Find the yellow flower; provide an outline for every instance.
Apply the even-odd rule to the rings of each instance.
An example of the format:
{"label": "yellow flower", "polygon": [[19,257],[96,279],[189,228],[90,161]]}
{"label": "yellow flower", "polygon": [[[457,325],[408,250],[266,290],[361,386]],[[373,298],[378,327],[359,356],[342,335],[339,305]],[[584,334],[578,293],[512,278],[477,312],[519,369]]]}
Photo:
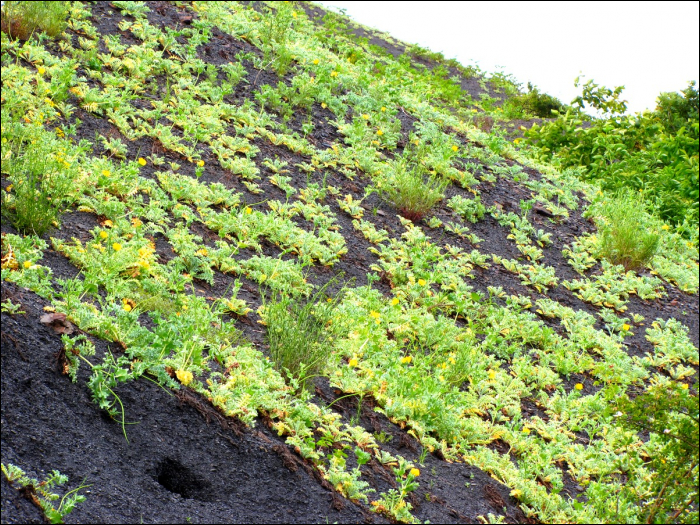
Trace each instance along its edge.
{"label": "yellow flower", "polygon": [[144,166],[148,163],[147,162],[144,158],[139,158],[137,162],[138,162],[139,165]]}
{"label": "yellow flower", "polygon": [[577,390],[583,390],[584,386],[580,383],[578,383],[573,387]]}
{"label": "yellow flower", "polygon": [[488,373],[488,378],[490,379],[494,379],[496,375],[495,371],[491,370]]}
{"label": "yellow flower", "polygon": [[338,73],[336,71],[332,71],[330,74],[331,77],[337,77]]}
{"label": "yellow flower", "polygon": [[141,226],[142,225],[142,221],[140,219],[136,218],[132,218],[132,220],[131,221],[133,226],[137,228]]}
{"label": "yellow flower", "polygon": [[668,231],[670,229],[669,225],[665,224],[662,227],[662,229]]}
{"label": "yellow flower", "polygon": [[23,265],[25,269],[29,269],[32,265],[31,261],[25,261],[23,264]]}
{"label": "yellow flower", "polygon": [[112,173],[108,170],[102,170],[102,172],[101,172],[104,177],[109,177],[111,174]]}
{"label": "yellow flower", "polygon": [[520,143],[521,139],[522,138],[517,138],[513,141],[515,145],[516,143],[516,145]]}
{"label": "yellow flower", "polygon": [[622,329],[624,331],[629,331],[631,327],[627,324],[623,324]]}
{"label": "yellow flower", "polygon": [[197,166],[199,167],[203,167],[205,163],[203,160],[199,160],[198,162],[197,160]]}
{"label": "yellow flower", "polygon": [[386,112],[386,107],[381,107],[381,112]]}
{"label": "yellow flower", "polygon": [[113,243],[112,247],[114,251],[119,251],[122,249],[122,245],[120,243],[114,242],[116,243]]}
{"label": "yellow flower", "polygon": [[102,239],[106,239],[108,237],[108,233],[106,231],[102,230],[103,231],[100,231],[99,235]]}
{"label": "yellow flower", "polygon": [[681,386],[682,389],[687,390],[689,388],[688,384],[684,383],[682,383]]}
{"label": "yellow flower", "polygon": [[381,136],[385,133],[380,129],[378,129],[376,133],[379,136]]}
{"label": "yellow flower", "polygon": [[522,430],[522,433],[528,435],[526,434],[530,434],[530,429],[526,427],[525,426]]}
{"label": "yellow flower", "polygon": [[203,248],[201,249],[200,249],[195,252],[196,254],[197,255],[206,256],[208,255],[208,251],[204,248]]}
{"label": "yellow flower", "polygon": [[452,151],[457,152],[459,148],[457,147],[459,146],[453,145],[452,147]]}
{"label": "yellow flower", "polygon": [[418,477],[420,474],[420,470],[417,468],[412,468],[409,472],[410,475],[414,477]]}
{"label": "yellow flower", "polygon": [[401,363],[404,364],[410,364],[412,360],[412,356],[409,355],[402,358],[401,359]]}
{"label": "yellow flower", "polygon": [[179,381],[185,386],[189,385],[193,379],[193,375],[190,371],[184,370],[177,370],[176,375]]}
{"label": "yellow flower", "polygon": [[354,367],[358,366],[358,360],[355,358],[353,358],[349,360],[348,365],[352,367]]}
{"label": "yellow flower", "polygon": [[321,107],[324,109],[328,108],[327,107],[327,105],[324,101],[322,104],[321,102]]}
{"label": "yellow flower", "polygon": [[363,114],[362,117],[364,120],[368,120],[370,118],[368,114]]}
{"label": "yellow flower", "polygon": [[250,207],[246,207],[245,209],[245,213],[248,214],[252,214],[252,209]]}
{"label": "yellow flower", "polygon": [[132,306],[129,303],[125,302],[124,301],[123,308],[126,312],[130,312],[132,310]]}
{"label": "yellow flower", "polygon": [[313,62],[314,65],[318,65],[320,61],[318,60],[320,59],[314,59]]}
{"label": "yellow flower", "polygon": [[425,280],[423,279],[418,279],[418,284],[421,286],[425,286],[427,284]]}
{"label": "yellow flower", "polygon": [[37,70],[40,75],[43,75],[46,71],[45,67],[39,66]]}
{"label": "yellow flower", "polygon": [[395,297],[394,297],[391,302],[392,307],[393,306],[397,306],[395,305],[399,304],[399,299]]}
{"label": "yellow flower", "polygon": [[375,319],[379,319],[380,318],[380,314],[379,313],[375,311],[371,311],[369,315],[371,317]]}

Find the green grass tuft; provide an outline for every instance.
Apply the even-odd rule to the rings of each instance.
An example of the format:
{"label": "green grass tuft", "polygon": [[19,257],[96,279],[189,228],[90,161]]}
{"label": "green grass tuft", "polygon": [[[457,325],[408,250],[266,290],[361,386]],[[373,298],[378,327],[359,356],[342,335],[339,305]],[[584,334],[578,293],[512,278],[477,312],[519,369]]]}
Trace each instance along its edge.
{"label": "green grass tuft", "polygon": [[601,255],[612,263],[623,265],[626,271],[641,269],[650,262],[657,250],[659,242],[659,233],[649,231],[643,226],[642,217],[643,209],[636,200],[629,196],[621,196],[607,202],[602,209],[604,219],[599,221],[601,241],[600,249]]}
{"label": "green grass tuft", "polygon": [[70,10],[69,2],[59,1],[5,1],[0,14],[1,29],[13,39],[28,40],[35,32],[40,31],[54,38],[62,33],[66,25],[66,19]]}

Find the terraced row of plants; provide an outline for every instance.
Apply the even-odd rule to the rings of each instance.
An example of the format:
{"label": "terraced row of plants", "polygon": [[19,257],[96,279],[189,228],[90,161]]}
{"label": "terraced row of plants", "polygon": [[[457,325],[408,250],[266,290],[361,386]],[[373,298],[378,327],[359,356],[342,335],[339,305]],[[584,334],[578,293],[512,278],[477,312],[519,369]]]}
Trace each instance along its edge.
{"label": "terraced row of plants", "polygon": [[[3,210],[16,230],[2,236],[2,279],[30,289],[51,302],[50,311],[79,327],[80,335],[64,334],[63,371],[75,380],[79,366],[92,369],[88,386],[96,403],[127,429],[128,411],[118,396],[119,384],[147,377],[170,389],[194,389],[224,414],[254,426],[263,419],[340,494],[396,521],[413,522],[410,494],[419,487],[421,465],[385,451],[379,438],[315,395],[314,383],[324,376],[338,396],[367,400],[439,458],[476,466],[508,486],[527,516],[547,522],[697,521],[697,451],[690,453],[686,441],[697,444],[697,349],[684,323],[655,308],[670,294],[697,303],[699,247],[655,218],[577,178],[526,158],[511,144],[495,141],[467,120],[469,99],[455,112],[435,97],[435,78],[339,36],[331,42],[295,4],[184,3],[161,12],[154,3],[113,1],[109,6],[72,2],[64,39],[12,40],[2,33],[2,112]],[[377,462],[393,476],[392,488],[376,493],[365,476],[370,462]],[[620,248],[615,207],[632,214],[631,247]],[[45,257],[53,249],[77,268],[74,275],[56,275]],[[645,232],[654,236],[655,254],[635,260],[638,241]],[[116,343],[120,352],[96,356],[93,337]],[[644,400],[663,426],[637,418],[645,410],[634,399]],[[76,221],[90,228],[67,228]]]}

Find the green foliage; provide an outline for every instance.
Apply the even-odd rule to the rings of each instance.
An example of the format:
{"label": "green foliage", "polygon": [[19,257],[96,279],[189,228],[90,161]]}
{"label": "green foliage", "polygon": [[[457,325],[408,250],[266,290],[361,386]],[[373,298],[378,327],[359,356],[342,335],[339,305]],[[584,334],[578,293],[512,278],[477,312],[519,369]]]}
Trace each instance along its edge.
{"label": "green foliage", "polygon": [[[648,458],[646,466],[651,472],[642,481],[647,493],[635,495],[644,502],[640,523],[698,523],[698,517],[698,407],[698,394],[691,394],[687,384],[680,384],[668,381],[663,381],[652,385],[635,397],[614,394],[617,400],[610,410],[635,431],[649,433],[651,441],[660,441],[663,445],[652,457]],[[627,486],[634,486],[636,480],[632,479]],[[697,393],[697,382],[694,389]]]}
{"label": "green foliage", "polygon": [[699,106],[699,95],[695,81],[691,81],[686,89],[676,92],[661,93],[657,99],[656,113],[660,119],[665,129],[670,133],[676,133],[683,127],[687,126],[689,120],[698,120]]}
{"label": "green foliage", "polygon": [[61,1],[5,1],[0,14],[1,29],[13,39],[28,40],[34,32],[40,31],[53,38],[61,34],[66,25],[66,21],[69,11],[69,2]]}
{"label": "green foliage", "polygon": [[598,182],[603,189],[616,191],[626,189],[642,193],[648,210],[663,220],[676,226],[689,237],[697,236],[698,214],[698,129],[697,92],[692,84],[680,94],[662,94],[659,98],[659,106],[655,112],[647,112],[630,117],[620,114],[626,110],[625,102],[620,100],[621,86],[613,90],[601,87],[590,81],[584,85],[583,94],[573,101],[581,108],[589,106],[603,114],[604,118],[592,119],[572,107],[554,121],[541,126],[535,125],[525,133],[528,142],[536,147],[536,156],[561,168],[577,168],[584,179]]}
{"label": "green foliage", "polygon": [[295,16],[294,5],[292,2],[280,2],[275,4],[274,8],[266,6],[265,16],[260,33],[261,46],[264,53],[264,62],[271,62],[278,75],[284,75],[287,71],[293,59],[292,54],[288,46],[288,39],[291,33]]}
{"label": "green foliage", "polygon": [[[65,516],[72,512],[77,504],[85,501],[85,496],[78,494],[79,490],[92,486],[83,484],[61,496],[52,492],[53,488],[64,484],[68,481],[68,477],[62,474],[58,470],[54,470],[41,482],[36,479],[28,477],[22,469],[16,465],[3,463],[1,467],[3,473],[11,484],[17,484],[32,496],[31,500],[41,508],[49,522],[53,524],[63,524]],[[58,507],[54,506],[52,502],[57,500],[61,498]]]}
{"label": "green foliage", "polygon": [[551,118],[554,112],[561,112],[564,107],[561,101],[545,93],[540,93],[537,87],[533,87],[532,84],[528,83],[528,93],[515,96],[507,99],[502,108],[505,115],[511,118],[525,117],[532,116],[542,118]]}
{"label": "green foliage", "polygon": [[2,301],[1,306],[1,313],[7,313],[11,315],[18,314],[24,314],[26,311],[21,310],[22,306],[21,304],[16,304],[14,303],[9,299],[5,301]]}
{"label": "green foliage", "polygon": [[342,298],[343,291],[330,298],[325,292],[336,281],[332,279],[307,300],[295,298],[277,293],[264,307],[263,318],[267,327],[266,337],[270,347],[270,353],[276,369],[285,374],[292,385],[302,388],[307,388],[307,380],[320,374],[325,367],[332,345],[329,333],[329,322],[336,306]]}
{"label": "green foliage", "polygon": [[606,200],[601,209],[602,217],[597,218],[597,222],[600,233],[600,247],[601,255],[615,265],[619,264],[623,265],[626,271],[643,268],[652,258],[656,252],[659,242],[659,235],[655,232],[647,231],[641,217],[643,211],[639,206],[639,202],[631,196],[625,195],[614,199]]}
{"label": "green foliage", "polygon": [[425,170],[420,165],[411,165],[403,159],[393,164],[394,168],[389,177],[379,182],[378,189],[380,197],[397,210],[404,217],[415,222],[419,220],[427,214],[435,204],[443,198],[445,188],[449,185],[447,181],[434,174],[425,174]]}
{"label": "green foliage", "polygon": [[472,199],[467,199],[459,195],[457,195],[450,199],[447,205],[457,213],[465,220],[467,220],[472,223],[476,223],[484,216],[486,209],[481,200],[479,194]]}
{"label": "green foliage", "polygon": [[[619,86],[612,90],[606,87],[598,85],[592,79],[583,84],[582,94],[574,99],[571,103],[577,105],[581,109],[585,109],[587,105],[596,110],[604,114],[622,114],[627,110],[626,101],[620,100],[620,96],[625,86]],[[576,78],[574,84],[576,88],[580,86],[580,79]]]}
{"label": "green foliage", "polygon": [[[95,402],[126,426],[120,391],[123,382],[152,378],[165,388],[190,388],[223,413],[253,426],[260,415],[343,496],[368,503],[392,520],[413,521],[407,496],[416,489],[420,472],[379,446],[392,436],[367,432],[326,405],[310,403],[309,378],[323,373],[340,397],[373,398],[373,407],[419,439],[423,458],[433,451],[480,468],[506,484],[529,517],[545,522],[638,522],[652,494],[647,489],[648,457],[664,449],[658,432],[647,442],[607,409],[601,389],[570,388],[562,377],[580,373],[586,382],[638,388],[667,377],[678,385],[697,372],[697,352],[680,323],[660,322],[645,331],[654,351],[643,358],[629,356],[622,341],[644,330],[637,312],[622,316],[631,293],[645,301],[661,297],[667,284],[697,294],[697,246],[640,210],[639,225],[621,230],[635,249],[649,232],[661,232],[660,247],[650,266],[660,277],[634,274],[603,260],[593,273],[602,240],[588,233],[572,240],[564,253],[582,278],[566,281],[546,261],[544,250],[557,235],[556,222],[576,209],[592,188],[572,176],[585,164],[585,176],[640,191],[649,206],[688,208],[682,199],[693,151],[692,94],[659,99],[668,114],[635,119],[619,116],[620,93],[587,83],[580,102],[609,116],[594,121],[576,109],[555,120],[546,141],[568,149],[572,169],[559,174],[538,165],[538,176],[504,159],[517,155],[504,129],[482,134],[469,124],[475,120],[488,132],[499,112],[547,112],[548,98],[533,91],[507,106],[518,87],[507,74],[479,79],[483,101],[476,103],[462,91],[465,69],[421,49],[409,52],[439,64],[417,65],[406,52],[399,58],[353,34],[357,26],[329,13],[326,28],[313,24],[291,4],[195,3],[191,23],[176,31],[146,23],[147,3],[114,1],[120,34],[132,34],[127,47],[118,35],[100,36],[88,3],[72,3],[70,25],[81,37],[47,49],[34,39],[25,44],[3,37],[3,162],[4,210],[12,211],[23,165],[11,156],[46,139],[48,158],[73,180],[76,211],[97,221],[92,231],[65,232],[51,244],[81,271],[76,278],[55,280],[43,256],[49,245],[34,235],[2,235],[2,278],[37,292],[81,331],[63,340],[62,371],[74,377],[80,364]],[[329,297],[305,278],[305,268],[334,265],[353,247],[335,205],[353,218],[353,229],[373,244],[367,284]],[[449,231],[476,245],[480,240],[465,224],[482,218],[492,185],[513,184],[514,195],[531,195],[516,214],[494,205],[487,211],[505,228],[519,255],[515,259],[442,241]],[[477,268],[504,267],[531,290],[544,294],[559,282],[582,300],[604,309],[597,317],[544,297],[510,296],[499,286],[488,286],[488,300],[473,288]],[[431,217],[428,231],[399,216],[404,232],[365,219],[368,193],[375,191],[407,216],[418,218],[442,199],[447,180],[470,192],[448,202],[456,217]],[[80,107],[119,131],[105,134],[105,149],[123,162],[63,139],[82,125],[68,115]],[[252,289],[243,280],[259,283],[270,351],[241,341],[235,323],[250,313]],[[207,62],[206,43],[213,27],[260,48]],[[396,475],[394,487],[369,503],[367,470],[372,457]],[[616,221],[601,199],[590,206],[614,248]],[[562,460],[573,480],[584,488],[579,502],[566,494]],[[93,336],[111,341],[120,353],[93,352]],[[256,68],[283,72],[295,60],[293,73],[277,83]],[[548,418],[533,417],[522,409],[524,399],[535,401]],[[543,140],[542,155],[563,164],[563,153]],[[325,181],[334,172],[356,182],[339,188]],[[499,438],[518,456],[516,463],[492,446]],[[550,222],[529,213],[535,203],[554,216]],[[262,184],[276,185],[287,197],[276,201]],[[370,284],[380,279],[392,289],[385,295]],[[540,317],[550,317],[562,330],[549,329]],[[147,137],[153,149],[133,151]],[[16,139],[30,122],[34,135]],[[672,518],[663,506],[655,516]],[[591,441],[582,446],[580,431]]]}
{"label": "green foliage", "polygon": [[32,233],[41,236],[56,222],[72,187],[76,169],[59,149],[56,137],[40,128],[32,125],[27,126],[17,123],[7,127],[8,133],[3,132],[3,164],[2,169],[12,183],[11,191],[2,191],[2,205],[3,213],[17,229],[25,233]]}

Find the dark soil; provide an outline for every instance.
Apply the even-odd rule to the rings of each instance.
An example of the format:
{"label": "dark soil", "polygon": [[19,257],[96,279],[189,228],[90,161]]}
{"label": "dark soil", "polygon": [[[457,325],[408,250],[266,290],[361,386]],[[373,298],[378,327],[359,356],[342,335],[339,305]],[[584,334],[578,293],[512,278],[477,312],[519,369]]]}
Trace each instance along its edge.
{"label": "dark soil", "polygon": [[[69,476],[69,490],[85,479],[87,500],[66,518],[70,522],[134,523],[193,522],[307,523],[312,522],[386,522],[384,518],[340,496],[259,419],[253,429],[220,415],[209,403],[186,388],[169,392],[145,379],[123,384],[117,391],[126,409],[126,440],[122,427],[94,404],[85,385],[88,373],[83,366],[75,384],[59,370],[61,344],[60,334],[38,321],[48,303],[33,293],[3,281],[2,298],[21,304],[25,314],[2,315],[2,462],[26,466],[29,475],[41,480],[54,468]],[[509,522],[528,522],[507,488],[479,469],[422,452],[421,447],[407,432],[374,411],[373,399],[344,398],[332,404],[346,422],[354,419],[369,431],[387,437],[382,447],[421,466],[420,487],[412,496],[415,517],[435,523],[475,523],[479,515],[500,514]],[[330,195],[325,202],[334,214],[349,251],[332,268],[318,265],[310,269],[308,281],[322,285],[338,274],[360,286],[367,285],[370,266],[378,260],[368,249],[372,246],[352,225],[352,220]],[[510,294],[552,298],[567,306],[596,315],[598,309],[582,301],[561,285],[542,295],[521,284],[519,277],[492,263],[488,269],[474,268],[473,288],[488,297],[488,286],[500,286]],[[654,302],[631,298],[626,316],[639,312],[649,323],[656,318],[677,318],[690,328],[691,340],[698,346],[698,296],[686,295],[667,285],[668,296]],[[148,137],[129,142],[106,120],[77,108],[72,119],[81,119],[75,140],[94,140],[95,133],[123,139],[130,159],[156,151],[168,161],[183,163],[179,173],[194,176],[194,166]],[[506,229],[488,214],[470,229],[484,240],[478,247],[453,234],[439,235],[424,223],[420,225],[438,245],[450,244],[468,252],[475,248],[511,259],[520,256]],[[564,244],[594,227],[574,210],[568,219],[555,223],[543,216],[535,216],[537,227],[553,233],[554,246],[546,250],[544,264],[555,267],[560,280],[577,277],[560,252]],[[34,523],[43,521],[42,512],[13,488],[2,475],[2,523]],[[530,190],[502,178],[477,186],[486,207],[497,204],[519,211],[518,202],[531,197]],[[258,53],[250,44],[217,31],[198,51],[201,59],[214,65],[227,61],[239,51]],[[238,178],[222,168],[205,143],[197,146],[207,167],[200,181],[221,183],[241,194],[245,203],[261,202]],[[364,219],[395,237],[405,231],[394,211],[374,194],[364,200]],[[294,166],[310,159],[256,138],[258,164],[265,158],[287,160],[294,187],[304,189],[308,177]],[[44,237],[88,239],[99,222],[93,213],[70,212],[63,215],[61,228]],[[308,139],[320,150],[343,140],[331,122],[336,116],[316,104],[308,111],[316,127]],[[138,43],[129,33],[118,30],[119,17],[106,1],[92,6],[92,22],[101,34],[119,34],[124,44]],[[242,83],[227,100],[238,105],[262,85],[290,81],[269,72],[260,73],[249,67],[248,84]],[[325,183],[360,200],[369,181],[359,175],[353,179],[329,170]],[[149,22],[161,28],[182,21],[181,10],[166,2],[150,2]],[[80,271],[62,255],[49,247],[40,263],[51,268],[55,278],[75,278]],[[374,459],[361,469],[377,492],[392,488],[394,476]],[[212,285],[198,280],[193,287],[197,294],[216,297],[226,294],[235,278],[217,271]],[[256,314],[238,320],[237,327],[263,352],[267,348]],[[357,27],[349,29],[394,56],[407,52],[403,45]],[[254,309],[262,304],[258,284],[239,276],[243,284],[239,296]],[[263,177],[258,183],[266,199],[285,200],[284,192],[266,180],[271,173],[259,165]],[[629,354],[641,356],[652,350],[642,331],[627,339]],[[331,390],[325,379],[316,382],[317,402],[330,403],[342,394]],[[189,229],[211,247],[218,234],[196,220]],[[159,258],[164,262],[175,256],[165,236],[154,237]],[[461,76],[462,89],[475,97],[484,92],[478,80]],[[580,381],[586,394],[594,390],[592,378],[571,376],[564,386],[568,389]],[[533,402],[523,400],[523,415],[547,417]],[[444,221],[454,220],[453,212],[443,203],[431,213]],[[308,114],[295,114],[285,125],[298,132]],[[402,133],[406,139],[415,119],[401,112]],[[99,354],[121,351],[100,340],[94,340]],[[389,297],[391,290],[389,283],[381,279],[371,285]],[[452,186],[446,195],[472,198],[468,191]],[[303,7],[319,24],[324,14],[320,8]],[[579,489],[570,477],[565,476],[567,492],[574,497]],[[278,256],[280,249],[268,243],[262,248],[267,255]],[[139,172],[144,177],[155,178],[152,164]],[[559,333],[566,335],[558,323],[543,319]],[[314,226],[302,218],[297,225],[310,231]],[[433,69],[437,64],[421,57],[422,66]],[[3,220],[2,233],[17,232]],[[236,256],[245,259],[254,253],[243,251]],[[319,174],[312,175],[310,182],[322,182]],[[96,143],[93,155],[105,153]],[[533,179],[541,175],[526,169]]]}
{"label": "dark soil", "polygon": [[[88,497],[67,519],[72,522],[110,523],[169,522],[230,523],[255,523],[362,522],[367,518],[367,511],[349,502],[337,503],[339,496],[321,486],[303,469],[290,470],[274,449],[278,442],[255,430],[246,430],[221,416],[195,394],[168,392],[151,382],[143,380],[125,384],[117,392],[126,408],[128,442],[120,426],[93,403],[84,384],[87,374],[83,371],[75,385],[58,371],[57,356],[62,346],[60,338],[52,329],[39,323],[45,301],[30,292],[21,290],[11,284],[3,283],[3,300],[11,296],[27,314],[2,317],[2,462],[33,466],[28,475],[42,480],[49,471],[56,469],[69,476],[72,487],[83,479],[92,486],[83,493]],[[3,523],[40,522],[41,513],[7,489],[7,480],[3,477]],[[95,340],[99,350],[107,350],[105,342]]]}

